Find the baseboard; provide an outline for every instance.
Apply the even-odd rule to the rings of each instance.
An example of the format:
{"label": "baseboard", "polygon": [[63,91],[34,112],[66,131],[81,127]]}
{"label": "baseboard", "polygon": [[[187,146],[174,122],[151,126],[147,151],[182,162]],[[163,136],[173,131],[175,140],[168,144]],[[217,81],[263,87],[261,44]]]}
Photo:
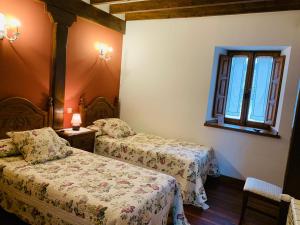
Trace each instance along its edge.
{"label": "baseboard", "polygon": [[226,185],[232,186],[238,189],[242,190],[244,186],[245,182],[246,181],[235,178],[224,175],[221,175],[221,176],[214,178],[216,177],[208,177],[208,181],[211,182],[216,182]]}
{"label": "baseboard", "polygon": [[223,175],[221,175],[220,178],[222,182],[231,184],[244,186],[245,182],[244,180],[239,179]]}

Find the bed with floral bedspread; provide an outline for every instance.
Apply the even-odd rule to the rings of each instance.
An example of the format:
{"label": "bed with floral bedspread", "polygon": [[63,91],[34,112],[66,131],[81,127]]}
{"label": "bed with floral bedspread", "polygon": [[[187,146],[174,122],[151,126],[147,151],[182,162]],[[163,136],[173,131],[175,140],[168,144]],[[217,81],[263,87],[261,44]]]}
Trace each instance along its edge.
{"label": "bed with floral bedspread", "polygon": [[146,224],[151,225],[167,224],[169,210],[173,208],[173,223],[180,225],[188,224],[184,215],[181,196],[175,178],[154,171],[141,168],[115,160],[85,152],[73,148],[73,155],[62,159],[34,165],[25,162],[21,156],[0,158],[0,204],[2,208],[17,215],[29,224],[76,225],[127,225],[131,224],[140,225]]}
{"label": "bed with floral bedspread", "polygon": [[206,209],[208,207],[205,203],[207,199],[204,187],[207,175],[218,176],[219,172],[213,149],[197,144],[179,141],[179,140],[168,139],[148,134],[138,133],[138,134],[123,138],[113,138],[107,135],[96,134],[95,153],[124,161],[140,166],[153,169],[175,177],[181,188],[183,199],[185,204],[192,204]]}

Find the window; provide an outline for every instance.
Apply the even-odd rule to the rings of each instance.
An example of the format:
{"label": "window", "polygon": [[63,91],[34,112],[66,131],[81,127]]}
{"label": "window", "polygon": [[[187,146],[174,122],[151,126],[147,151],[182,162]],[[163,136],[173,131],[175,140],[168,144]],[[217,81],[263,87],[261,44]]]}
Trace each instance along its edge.
{"label": "window", "polygon": [[281,82],[283,73],[285,57],[280,55],[280,52],[260,52],[256,51],[252,52],[248,51],[232,51],[225,55],[220,56],[217,82],[216,86],[213,116],[216,118],[223,118],[225,124],[231,124],[248,127],[265,129],[269,129],[275,125],[278,104],[280,93]]}

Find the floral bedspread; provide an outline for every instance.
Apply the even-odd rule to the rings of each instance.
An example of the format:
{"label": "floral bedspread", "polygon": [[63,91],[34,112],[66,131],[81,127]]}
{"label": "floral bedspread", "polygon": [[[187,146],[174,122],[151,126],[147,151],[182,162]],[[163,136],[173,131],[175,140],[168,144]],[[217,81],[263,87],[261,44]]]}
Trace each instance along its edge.
{"label": "floral bedspread", "polygon": [[204,184],[208,175],[218,176],[219,172],[213,149],[197,144],[185,142],[177,140],[169,139],[147,134],[140,133],[136,135],[118,139],[112,138],[106,135],[96,135],[95,153],[124,161],[130,162],[130,163],[159,171],[175,177],[181,188],[183,199],[185,204],[192,204],[206,209],[208,207],[205,203],[207,199],[203,183]]}
{"label": "floral bedspread", "polygon": [[66,158],[35,165],[26,163],[21,156],[4,158],[0,159],[0,205],[6,210],[14,213],[30,224],[75,225],[131,225],[152,225],[167,224],[169,211],[173,210],[173,223],[180,225],[188,224],[184,214],[180,191],[174,178],[164,174],[141,168],[122,162],[72,148],[74,154]]}

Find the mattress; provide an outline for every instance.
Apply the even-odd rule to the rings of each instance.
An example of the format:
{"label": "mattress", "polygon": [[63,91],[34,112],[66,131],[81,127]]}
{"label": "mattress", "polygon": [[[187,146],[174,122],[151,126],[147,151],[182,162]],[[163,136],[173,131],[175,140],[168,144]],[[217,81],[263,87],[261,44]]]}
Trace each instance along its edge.
{"label": "mattress", "polygon": [[219,171],[213,149],[198,144],[179,141],[180,140],[168,139],[148,134],[138,133],[138,134],[124,138],[117,139],[104,135],[96,135],[95,153],[101,155],[128,162],[132,164],[159,171],[172,176],[175,177],[181,189],[184,203],[187,204],[191,204],[205,209],[209,207],[206,204],[207,198],[204,187],[204,184],[208,175],[215,176],[219,176]]}
{"label": "mattress", "polygon": [[179,188],[174,178],[170,176],[134,166],[129,164],[76,149],[72,149],[74,154],[66,158],[35,165],[27,164],[21,156],[17,157],[9,157],[0,159],[0,204],[2,208],[17,215],[26,222],[31,224],[80,225],[112,225],[147,224],[151,225],[166,224],[170,208],[173,212],[173,223],[180,225],[188,224],[184,215],[182,201]]}

